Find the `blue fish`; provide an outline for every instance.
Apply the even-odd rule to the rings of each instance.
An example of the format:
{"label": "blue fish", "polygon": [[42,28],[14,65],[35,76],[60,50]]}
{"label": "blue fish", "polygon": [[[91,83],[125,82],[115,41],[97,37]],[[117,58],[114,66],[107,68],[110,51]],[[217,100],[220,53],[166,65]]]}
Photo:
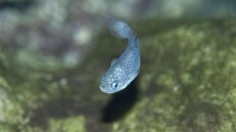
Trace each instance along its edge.
{"label": "blue fish", "polygon": [[122,21],[113,21],[110,26],[110,30],[113,35],[122,39],[128,39],[128,45],[124,52],[123,52],[119,58],[116,58],[112,60],[111,65],[107,72],[102,76],[100,86],[99,86],[101,91],[105,93],[110,94],[117,92],[127,87],[137,76],[139,73],[141,60],[140,62],[140,46],[139,41],[136,35],[131,29],[128,24]]}

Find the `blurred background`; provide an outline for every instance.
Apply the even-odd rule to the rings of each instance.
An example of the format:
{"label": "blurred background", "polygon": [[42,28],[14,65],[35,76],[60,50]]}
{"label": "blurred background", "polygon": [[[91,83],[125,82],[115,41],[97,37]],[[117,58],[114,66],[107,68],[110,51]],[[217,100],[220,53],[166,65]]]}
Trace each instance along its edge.
{"label": "blurred background", "polygon": [[[168,132],[187,131],[193,132],[204,131],[214,132],[219,131],[226,132],[236,131],[235,121],[236,112],[236,84],[235,80],[236,74],[236,0],[118,0],[102,0],[98,1],[92,0],[0,0],[0,131],[13,132],[25,131],[34,132],[123,132],[164,131]],[[114,18],[126,21],[136,33],[141,43],[141,54],[142,62],[141,71],[137,79],[124,90],[112,95],[103,94],[99,89],[100,78],[109,67],[112,58],[119,56],[125,48],[127,41],[116,38],[111,35],[108,28],[110,20]]]}

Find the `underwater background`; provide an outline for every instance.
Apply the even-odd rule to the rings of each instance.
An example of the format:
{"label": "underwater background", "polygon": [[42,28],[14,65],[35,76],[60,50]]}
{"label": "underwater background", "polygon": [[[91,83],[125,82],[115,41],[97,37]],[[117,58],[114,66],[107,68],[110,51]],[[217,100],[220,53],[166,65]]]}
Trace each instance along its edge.
{"label": "underwater background", "polygon": [[[111,0],[0,0],[0,132],[236,132],[236,14],[236,0],[231,0],[123,0],[117,1]],[[126,89],[114,94],[106,94],[100,91],[99,86],[101,77],[110,66],[112,58],[117,57],[121,54],[127,45],[127,41],[116,38],[111,35],[108,27],[110,18],[114,18],[126,21],[137,35],[140,41],[141,51],[141,67],[139,75]]]}

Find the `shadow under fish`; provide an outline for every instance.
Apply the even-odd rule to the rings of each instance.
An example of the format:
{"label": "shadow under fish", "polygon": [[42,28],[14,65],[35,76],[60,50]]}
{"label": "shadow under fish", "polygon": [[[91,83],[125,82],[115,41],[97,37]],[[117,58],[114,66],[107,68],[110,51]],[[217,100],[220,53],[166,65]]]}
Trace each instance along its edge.
{"label": "shadow under fish", "polygon": [[135,79],[132,83],[129,84],[127,88],[123,90],[116,93],[112,94],[112,97],[106,106],[103,108],[102,113],[101,121],[105,123],[111,123],[117,120],[118,120],[124,116],[128,113],[137,101],[139,93],[137,86],[137,80],[139,79]]}

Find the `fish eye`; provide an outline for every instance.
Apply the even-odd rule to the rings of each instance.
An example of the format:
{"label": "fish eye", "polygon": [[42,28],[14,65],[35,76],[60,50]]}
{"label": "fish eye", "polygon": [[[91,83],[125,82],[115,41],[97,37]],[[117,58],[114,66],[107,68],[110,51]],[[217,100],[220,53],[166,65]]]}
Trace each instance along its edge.
{"label": "fish eye", "polygon": [[111,85],[113,89],[117,88],[118,87],[118,83],[119,82],[115,81],[111,83],[113,84]]}

